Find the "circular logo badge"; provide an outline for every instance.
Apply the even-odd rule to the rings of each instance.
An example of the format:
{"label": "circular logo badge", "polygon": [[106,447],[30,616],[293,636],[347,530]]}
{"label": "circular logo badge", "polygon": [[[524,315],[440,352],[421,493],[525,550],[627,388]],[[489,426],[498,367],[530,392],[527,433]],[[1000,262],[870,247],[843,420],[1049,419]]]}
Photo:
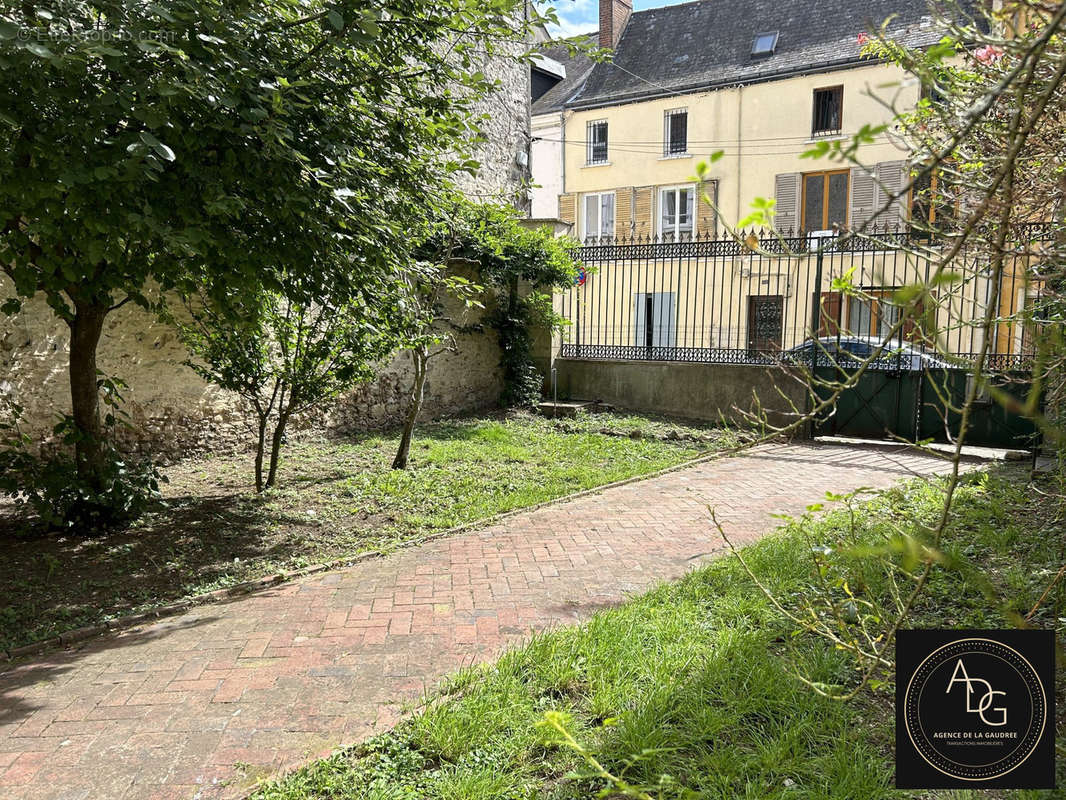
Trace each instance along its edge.
{"label": "circular logo badge", "polygon": [[1035,669],[1018,651],[996,641],[980,638],[962,638],[942,646],[931,653],[918,667],[907,684],[903,701],[906,732],[915,749],[926,762],[942,773],[960,780],[979,781],[995,779],[1022,765],[1038,746],[1047,721],[1048,712],[1044,687]]}

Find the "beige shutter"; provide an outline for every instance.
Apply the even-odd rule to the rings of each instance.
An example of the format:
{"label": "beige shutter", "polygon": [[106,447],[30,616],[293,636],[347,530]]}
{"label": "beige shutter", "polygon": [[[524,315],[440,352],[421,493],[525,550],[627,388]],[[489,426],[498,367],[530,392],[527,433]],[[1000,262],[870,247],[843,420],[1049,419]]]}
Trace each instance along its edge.
{"label": "beige shutter", "polygon": [[561,194],[558,200],[558,216],[561,221],[575,226],[571,233],[576,236],[579,232],[576,229],[576,194]]}
{"label": "beige shutter", "polygon": [[633,192],[631,188],[620,188],[615,193],[615,237],[621,239],[629,239],[632,235],[633,216],[632,212],[633,202]]}
{"label": "beige shutter", "polygon": [[801,173],[778,174],[775,178],[775,211],[774,224],[779,233],[799,235],[800,220],[801,184]]}
{"label": "beige shutter", "polygon": [[859,231],[870,221],[877,209],[877,182],[871,171],[861,167],[853,167],[851,171],[851,179],[849,221],[849,228],[854,231]]}
{"label": "beige shutter", "polygon": [[633,211],[634,235],[647,236],[654,232],[653,215],[653,187],[637,187],[634,191]]}
{"label": "beige shutter", "polygon": [[697,202],[697,234],[702,238],[717,238],[717,215],[714,208],[702,198],[705,193],[717,207],[718,202],[718,180],[708,180],[697,186],[698,193]]}
{"label": "beige shutter", "polygon": [[[909,170],[907,161],[878,162],[877,169],[878,186],[877,190],[875,210],[882,208],[892,196],[900,193],[909,181]],[[906,219],[906,212],[909,198],[905,195],[894,200],[891,205],[885,213],[876,219],[876,226],[893,229]]]}

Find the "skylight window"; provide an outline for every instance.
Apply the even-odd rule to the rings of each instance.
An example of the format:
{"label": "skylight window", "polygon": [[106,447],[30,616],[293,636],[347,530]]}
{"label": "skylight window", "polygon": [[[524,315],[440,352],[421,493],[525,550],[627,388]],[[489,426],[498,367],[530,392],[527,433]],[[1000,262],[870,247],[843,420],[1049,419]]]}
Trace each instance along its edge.
{"label": "skylight window", "polygon": [[772,55],[775,51],[778,39],[778,31],[762,33],[756,35],[752,47],[752,57]]}

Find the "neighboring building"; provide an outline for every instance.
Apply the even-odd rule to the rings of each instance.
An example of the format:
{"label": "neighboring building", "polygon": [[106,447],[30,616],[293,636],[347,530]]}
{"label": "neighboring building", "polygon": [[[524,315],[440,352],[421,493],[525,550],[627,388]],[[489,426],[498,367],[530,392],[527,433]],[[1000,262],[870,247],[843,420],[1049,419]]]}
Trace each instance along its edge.
{"label": "neighboring building", "polygon": [[564,105],[583,83],[592,67],[592,62],[584,51],[572,52],[572,46],[587,47],[591,41],[589,37],[581,36],[567,41],[546,43],[539,51],[532,66],[531,147],[531,177],[533,185],[531,196],[532,217],[543,219],[554,219],[559,216],[558,197],[564,193],[565,163],[564,121],[565,117]]}
{"label": "neighboring building", "polygon": [[[888,21],[887,35],[911,47],[929,46],[941,40],[925,0],[742,0],[706,0],[633,13],[627,0],[600,0],[600,46],[614,48],[612,60],[595,63],[577,86],[538,101],[532,118],[560,123],[563,161],[556,176],[547,176],[553,155],[532,163],[533,173],[545,188],[561,183],[556,214],[586,243],[681,242],[697,238],[697,244],[591,248],[582,256],[591,268],[588,279],[560,298],[558,308],[573,324],[565,353],[601,357],[737,362],[799,346],[812,331],[884,337],[902,317],[893,299],[897,289],[923,280],[927,265],[889,252],[827,256],[821,264],[805,253],[808,235],[873,224],[896,229],[909,218],[936,213],[931,205],[896,199],[878,218],[873,215],[910,183],[908,151],[891,126],[896,111],[915,107],[923,90],[898,67],[862,56],[859,34]],[[756,197],[775,198],[775,226],[801,254],[789,259],[763,258],[723,242],[715,248],[702,242],[723,235],[719,220],[743,220]],[[936,311],[937,329],[954,332],[953,352],[971,353],[977,345],[968,338],[991,293],[988,277],[971,266],[955,302]],[[800,156],[818,142],[847,140],[864,126],[890,125],[858,154],[870,170]],[[1031,301],[1021,265],[1012,265],[1000,290],[999,316],[1010,317]],[[1022,351],[1023,329],[1005,324],[997,333],[996,354],[1011,355]],[[849,272],[862,297],[845,297],[832,283]],[[724,156],[710,164],[707,184],[696,184],[697,164],[719,150]],[[901,332],[908,340],[922,338],[910,323]]]}
{"label": "neighboring building", "polygon": [[[857,34],[891,17],[890,35],[915,47],[939,41],[924,0],[870,0],[862,4],[825,0],[706,0],[633,13],[625,0],[600,0],[600,44],[615,49],[613,60],[593,65],[578,85],[534,104],[534,133],[548,141],[547,127],[537,127],[550,111],[562,120],[561,136],[550,136],[564,151],[563,163],[555,177],[545,176],[554,153],[534,151],[533,172],[545,189],[560,182],[558,217],[575,224],[581,238],[626,238],[639,235],[673,239],[717,233],[717,221],[709,205],[697,203],[696,164],[720,149],[725,155],[711,167],[711,184],[705,188],[728,221],[744,218],[754,197],[776,197],[778,229],[807,232],[862,224],[881,203],[878,181],[891,190],[907,181],[905,153],[889,131],[862,150],[863,161],[876,165],[876,181],[867,171],[843,169],[826,162],[799,159],[817,141],[844,139],[864,126],[891,122],[892,112],[870,94],[890,92],[898,105],[914,105],[921,94],[917,84],[877,89],[904,77],[897,67],[861,57]],[[545,199],[535,194],[535,205],[544,209]]]}

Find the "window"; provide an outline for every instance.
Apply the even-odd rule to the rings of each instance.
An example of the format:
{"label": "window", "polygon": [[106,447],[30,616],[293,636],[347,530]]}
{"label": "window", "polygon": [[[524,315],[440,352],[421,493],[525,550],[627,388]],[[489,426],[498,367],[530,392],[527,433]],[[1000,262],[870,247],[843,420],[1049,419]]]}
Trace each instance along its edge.
{"label": "window", "polygon": [[834,225],[842,227],[846,225],[849,199],[849,170],[844,170],[803,174],[802,229],[804,233],[829,230],[833,229]]}
{"label": "window", "polygon": [[762,33],[756,35],[753,42],[751,54],[753,57],[768,56],[773,54],[776,48],[778,37],[778,31]]}
{"label": "window", "polygon": [[916,174],[910,193],[910,220],[917,230],[944,230],[950,227],[957,215],[954,202],[943,188],[938,174],[934,171]]}
{"label": "window", "polygon": [[677,109],[666,111],[664,121],[664,156],[686,155],[688,151],[687,144],[687,109]]}
{"label": "window", "polygon": [[666,239],[678,240],[685,236],[691,236],[694,229],[694,208],[695,192],[692,187],[672,187],[663,189],[660,193],[660,236]]}
{"label": "window", "polygon": [[812,136],[834,135],[842,132],[842,108],[843,86],[834,87],[814,90],[813,101],[813,113]]}
{"label": "window", "polygon": [[893,328],[899,323],[902,308],[891,301],[892,290],[866,290],[866,297],[850,297],[848,301],[848,331],[854,335],[871,337],[880,340],[886,339]]}
{"label": "window", "polygon": [[780,295],[758,295],[749,297],[747,339],[749,351],[767,353],[774,353],[780,351],[781,347],[784,306],[784,297]]}
{"label": "window", "polygon": [[613,238],[615,233],[615,193],[605,193],[589,194],[584,196],[584,239],[596,239]]}
{"label": "window", "polygon": [[608,121],[601,120],[587,123],[587,164],[600,164],[607,163],[608,155]]}

